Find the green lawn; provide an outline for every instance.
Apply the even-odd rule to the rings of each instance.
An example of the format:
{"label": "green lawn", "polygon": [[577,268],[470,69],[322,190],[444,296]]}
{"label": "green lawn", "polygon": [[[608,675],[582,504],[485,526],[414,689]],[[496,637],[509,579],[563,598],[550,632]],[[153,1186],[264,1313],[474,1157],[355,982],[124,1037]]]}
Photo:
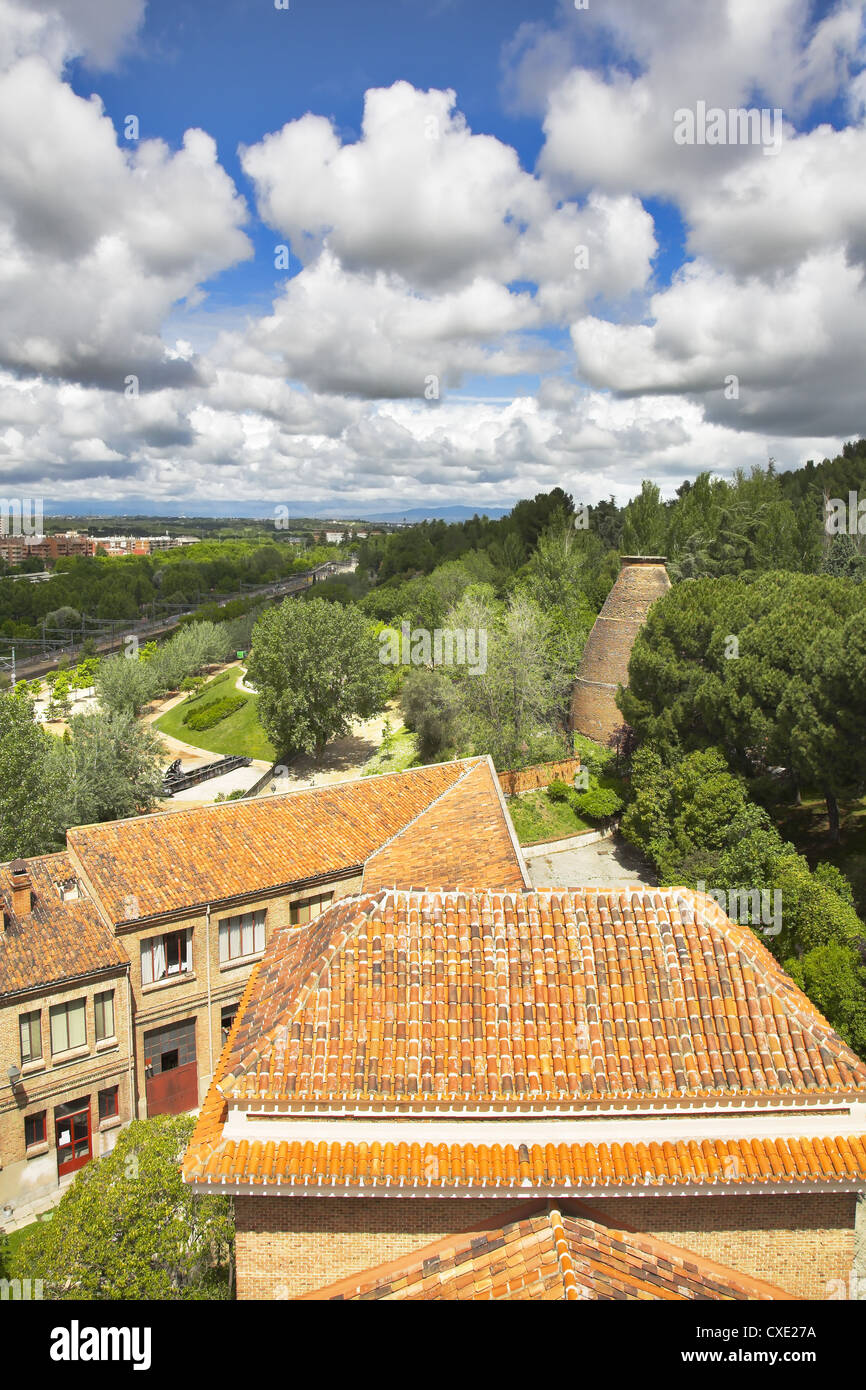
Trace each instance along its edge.
{"label": "green lawn", "polygon": [[520,844],[524,845],[571,836],[597,827],[586,821],[576,814],[567,802],[551,802],[543,790],[518,797],[512,797],[506,803]]}
{"label": "green lawn", "polygon": [[[154,722],[159,731],[193,746],[215,754],[247,756],[272,762],[276,759],[276,753],[259,723],[257,717],[258,696],[235,690],[234,685],[241,668],[233,667],[230,679],[220,681],[218,676],[207,683],[198,699],[190,705],[184,701],[175,706]],[[238,711],[209,729],[200,731],[191,730],[182,723],[183,715],[191,709],[199,709],[211,700],[232,694],[245,695],[247,703]]]}
{"label": "green lawn", "polygon": [[401,726],[392,733],[363,767],[361,776],[369,776],[389,772],[398,772],[418,764],[417,745],[416,735]]}

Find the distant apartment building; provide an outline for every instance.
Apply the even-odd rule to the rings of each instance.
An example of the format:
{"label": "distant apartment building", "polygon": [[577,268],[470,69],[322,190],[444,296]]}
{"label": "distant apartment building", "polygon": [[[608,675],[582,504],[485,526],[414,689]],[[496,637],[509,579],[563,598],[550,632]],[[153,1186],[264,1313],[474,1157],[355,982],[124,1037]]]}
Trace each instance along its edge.
{"label": "distant apartment building", "polygon": [[324,534],[326,543],[331,544],[340,544],[347,532],[340,530],[326,530]]}
{"label": "distant apartment building", "polygon": [[[117,1127],[137,1117],[194,1110],[206,1094],[252,970],[276,930],[306,925],[335,901],[395,880],[489,883],[511,888],[528,885],[492,765],[485,757],[254,800],[234,802],[71,829],[66,852],[0,866],[0,1206],[45,1197],[86,1162],[110,1149]],[[484,826],[485,839],[467,842],[466,825]]]}
{"label": "distant apartment building", "polygon": [[32,537],[22,536],[18,537],[0,536],[0,558],[11,564],[19,564],[29,558],[36,557],[49,564],[60,557],[78,555],[89,556],[95,554],[95,542],[88,535],[74,531],[50,536],[41,535]]}
{"label": "distant apartment building", "polygon": [[96,538],[95,544],[102,548],[107,555],[111,557],[130,555],[148,555],[152,553],[173,549],[198,543],[198,538],[193,536],[172,536],[168,535],[152,536],[135,536],[118,535]]}

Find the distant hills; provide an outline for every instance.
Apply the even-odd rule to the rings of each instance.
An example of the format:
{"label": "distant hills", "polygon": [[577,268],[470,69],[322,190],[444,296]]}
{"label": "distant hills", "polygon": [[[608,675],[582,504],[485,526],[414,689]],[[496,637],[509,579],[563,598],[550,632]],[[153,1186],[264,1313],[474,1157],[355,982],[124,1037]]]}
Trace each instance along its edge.
{"label": "distant hills", "polygon": [[127,497],[121,501],[52,499],[45,499],[44,512],[46,516],[80,517],[157,518],[187,518],[192,522],[195,518],[258,519],[273,516],[277,505],[289,506],[289,522],[304,519],[378,521],[396,523],[404,520],[411,522],[438,519],[454,522],[468,520],[477,514],[496,519],[508,514],[510,507],[450,505],[440,504],[386,511],[362,507],[350,510],[321,503],[229,502],[209,502],[198,499],[188,503],[178,502],[160,503],[147,498]]}

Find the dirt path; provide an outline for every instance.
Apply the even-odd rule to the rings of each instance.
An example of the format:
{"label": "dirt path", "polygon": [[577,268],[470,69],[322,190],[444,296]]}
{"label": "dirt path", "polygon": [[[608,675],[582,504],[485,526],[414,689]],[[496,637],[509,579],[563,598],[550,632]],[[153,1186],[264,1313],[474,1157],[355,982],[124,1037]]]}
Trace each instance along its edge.
{"label": "dirt path", "polygon": [[[381,746],[385,723],[390,720],[392,728],[402,725],[402,713],[396,700],[381,714],[367,720],[354,721],[349,735],[328,745],[318,765],[311,754],[300,754],[289,764],[288,773],[277,781],[277,790],[283,792],[313,786],[321,786],[358,777],[364,765]],[[264,795],[270,792],[266,787]]]}

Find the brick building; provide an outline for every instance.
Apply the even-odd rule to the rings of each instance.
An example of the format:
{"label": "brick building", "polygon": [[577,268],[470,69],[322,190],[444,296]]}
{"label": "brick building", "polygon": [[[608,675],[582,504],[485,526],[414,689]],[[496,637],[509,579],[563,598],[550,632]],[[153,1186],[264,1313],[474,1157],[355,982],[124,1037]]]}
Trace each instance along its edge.
{"label": "brick building", "polygon": [[[0,1048],[0,1204],[46,1195],[69,1173],[59,1142],[67,1115],[75,1113],[75,1164],[101,1153],[114,1124],[149,1115],[197,1108],[207,1089],[252,968],[276,931],[304,925],[334,901],[418,870],[424,881],[456,882],[464,874],[493,886],[524,888],[529,883],[490,759],[478,758],[249,801],[237,801],[71,829],[65,853],[0,868]],[[61,1046],[59,1009],[73,1005],[68,1047]],[[97,1001],[113,989],[113,1034],[105,1035],[105,1004]],[[114,1086],[118,1109],[110,1114],[101,1092]],[[474,826],[478,838],[466,840],[466,825]]]}
{"label": "brick building", "polygon": [[25,559],[36,557],[49,564],[60,557],[75,556],[93,556],[97,543],[84,533],[72,532],[66,533],[48,536],[10,536],[0,535],[0,558],[10,565],[22,563]]}
{"label": "brick building", "polygon": [[0,866],[0,1206],[38,1198],[89,1161],[111,1149],[118,1127],[132,1116],[132,1078],[131,1074],[129,960],[112,936],[95,905],[81,894],[70,859],[63,853]]}
{"label": "brick building", "polygon": [[663,557],[622,556],[620,573],[591,631],[582,657],[573,689],[571,719],[573,730],[600,743],[606,743],[615,729],[623,724],[623,717],[616,704],[616,693],[619,685],[627,686],[629,660],[635,640],[654,602],[671,587]]}
{"label": "brick building", "polygon": [[[575,1286],[584,1297],[645,1297],[647,1281],[663,1297],[844,1297],[854,1267],[855,1203],[866,1188],[866,1069],[750,930],[731,922],[709,897],[679,889],[500,891],[476,888],[418,891],[369,885],[299,931],[279,930],[251,976],[184,1162],[183,1177],[198,1190],[235,1196],[238,1297],[534,1297]],[[682,1275],[687,1264],[701,1284],[700,1296]]]}

